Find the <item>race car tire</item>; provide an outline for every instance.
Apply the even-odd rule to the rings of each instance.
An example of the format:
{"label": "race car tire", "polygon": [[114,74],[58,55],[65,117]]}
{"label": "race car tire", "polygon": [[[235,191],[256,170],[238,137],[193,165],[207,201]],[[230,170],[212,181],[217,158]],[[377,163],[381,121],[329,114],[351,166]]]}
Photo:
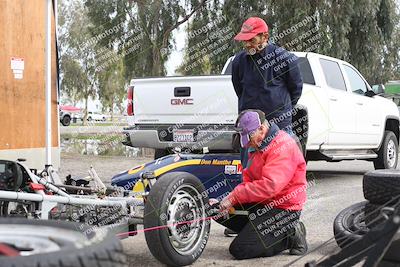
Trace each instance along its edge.
{"label": "race car tire", "polygon": [[391,201],[396,202],[400,197],[400,171],[396,170],[385,170],[381,170],[371,171],[364,174],[363,181],[363,191],[365,199],[369,201],[374,204],[391,204],[390,200]]}
{"label": "race car tire", "polygon": [[385,131],[382,143],[380,149],[377,151],[378,157],[373,161],[375,169],[395,169],[397,165],[398,159],[398,142],[395,134],[391,131]]}
{"label": "race car tire", "polygon": [[[365,226],[364,217],[364,210],[367,203],[366,201],[354,204],[341,211],[335,218],[333,227],[335,240],[340,248],[344,248],[359,239],[370,230]],[[398,252],[400,249],[400,239],[396,236],[389,248],[386,252],[383,258],[385,260],[400,262],[400,256]]]}
{"label": "race car tire", "polygon": [[55,266],[72,267],[80,266],[83,267],[97,267],[109,266],[122,267],[127,266],[127,259],[120,242],[116,237],[107,232],[102,229],[92,229],[86,226],[74,223],[60,221],[42,220],[31,220],[19,218],[6,218],[0,220],[0,244],[5,245],[9,248],[15,249],[21,254],[18,256],[8,256],[0,255],[0,266],[5,267],[51,267]]}
{"label": "race car tire", "polygon": [[161,262],[170,266],[183,266],[192,264],[199,258],[203,251],[209,238],[210,222],[207,217],[208,198],[203,184],[194,175],[184,172],[171,172],[161,176],[152,187],[145,203],[144,216],[144,227],[146,242],[153,256]]}

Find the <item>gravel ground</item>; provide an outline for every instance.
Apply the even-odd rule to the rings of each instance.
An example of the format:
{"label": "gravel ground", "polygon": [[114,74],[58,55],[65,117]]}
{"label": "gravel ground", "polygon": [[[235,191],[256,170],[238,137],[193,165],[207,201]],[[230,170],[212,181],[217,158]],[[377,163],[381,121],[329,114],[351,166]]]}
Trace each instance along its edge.
{"label": "gravel ground", "polygon": [[[363,201],[362,188],[362,176],[366,171],[373,170],[372,163],[360,161],[351,161],[338,163],[312,162],[308,163],[308,177],[315,180],[315,186],[310,187],[308,191],[308,199],[302,217],[307,229],[307,237],[310,254],[290,266],[303,266],[307,261],[316,260],[328,254],[338,250],[336,243],[332,239],[333,235],[332,226],[333,221],[338,212],[354,203]],[[299,258],[295,256],[291,256],[286,253],[270,258],[264,258],[240,261],[233,260],[228,251],[229,244],[234,239],[223,236],[223,227],[213,222],[211,228],[211,234],[206,249],[200,258],[193,266],[286,266],[292,261]],[[113,175],[134,166],[152,160],[148,158],[133,159],[124,157],[108,157],[86,156],[71,154],[62,154],[62,164],[60,172],[62,177],[70,173],[74,175],[87,175],[86,170],[92,165],[104,181],[109,182]],[[122,241],[125,251],[129,256],[129,266],[162,266],[152,256],[147,247],[143,233]],[[332,241],[326,246],[319,248],[328,239]]]}

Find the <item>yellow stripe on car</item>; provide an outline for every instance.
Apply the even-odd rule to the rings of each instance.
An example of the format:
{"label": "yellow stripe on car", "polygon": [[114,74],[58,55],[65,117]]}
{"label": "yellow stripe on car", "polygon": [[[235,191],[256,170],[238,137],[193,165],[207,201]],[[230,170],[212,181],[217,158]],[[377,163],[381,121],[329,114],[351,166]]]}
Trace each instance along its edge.
{"label": "yellow stripe on car", "polygon": [[189,160],[178,162],[165,166],[154,171],[155,176],[157,177],[173,169],[175,169],[181,167],[193,165],[200,165],[200,159],[192,159],[194,160]]}

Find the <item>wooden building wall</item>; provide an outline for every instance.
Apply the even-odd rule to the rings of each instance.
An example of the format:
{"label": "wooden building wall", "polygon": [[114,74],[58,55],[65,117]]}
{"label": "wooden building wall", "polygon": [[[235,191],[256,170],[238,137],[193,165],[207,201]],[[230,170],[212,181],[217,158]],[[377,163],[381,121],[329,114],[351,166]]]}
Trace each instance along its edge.
{"label": "wooden building wall", "polygon": [[[14,149],[45,148],[45,44],[46,0],[0,0],[0,150]],[[56,76],[55,29],[53,16],[52,66],[52,147],[59,147],[57,107]],[[23,58],[25,66],[22,79],[15,79],[11,64],[11,57]]]}

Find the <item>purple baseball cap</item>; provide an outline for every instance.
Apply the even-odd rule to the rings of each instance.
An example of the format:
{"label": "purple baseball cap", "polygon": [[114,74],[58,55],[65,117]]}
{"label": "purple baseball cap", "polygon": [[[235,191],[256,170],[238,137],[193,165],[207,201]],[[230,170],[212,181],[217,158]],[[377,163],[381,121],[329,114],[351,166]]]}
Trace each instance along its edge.
{"label": "purple baseball cap", "polygon": [[264,121],[265,119],[265,115],[262,111],[258,110],[245,110],[240,113],[238,117],[235,125],[236,129],[240,134],[241,138],[240,139],[241,145],[244,149],[248,144],[250,140],[250,136],[259,128]]}

